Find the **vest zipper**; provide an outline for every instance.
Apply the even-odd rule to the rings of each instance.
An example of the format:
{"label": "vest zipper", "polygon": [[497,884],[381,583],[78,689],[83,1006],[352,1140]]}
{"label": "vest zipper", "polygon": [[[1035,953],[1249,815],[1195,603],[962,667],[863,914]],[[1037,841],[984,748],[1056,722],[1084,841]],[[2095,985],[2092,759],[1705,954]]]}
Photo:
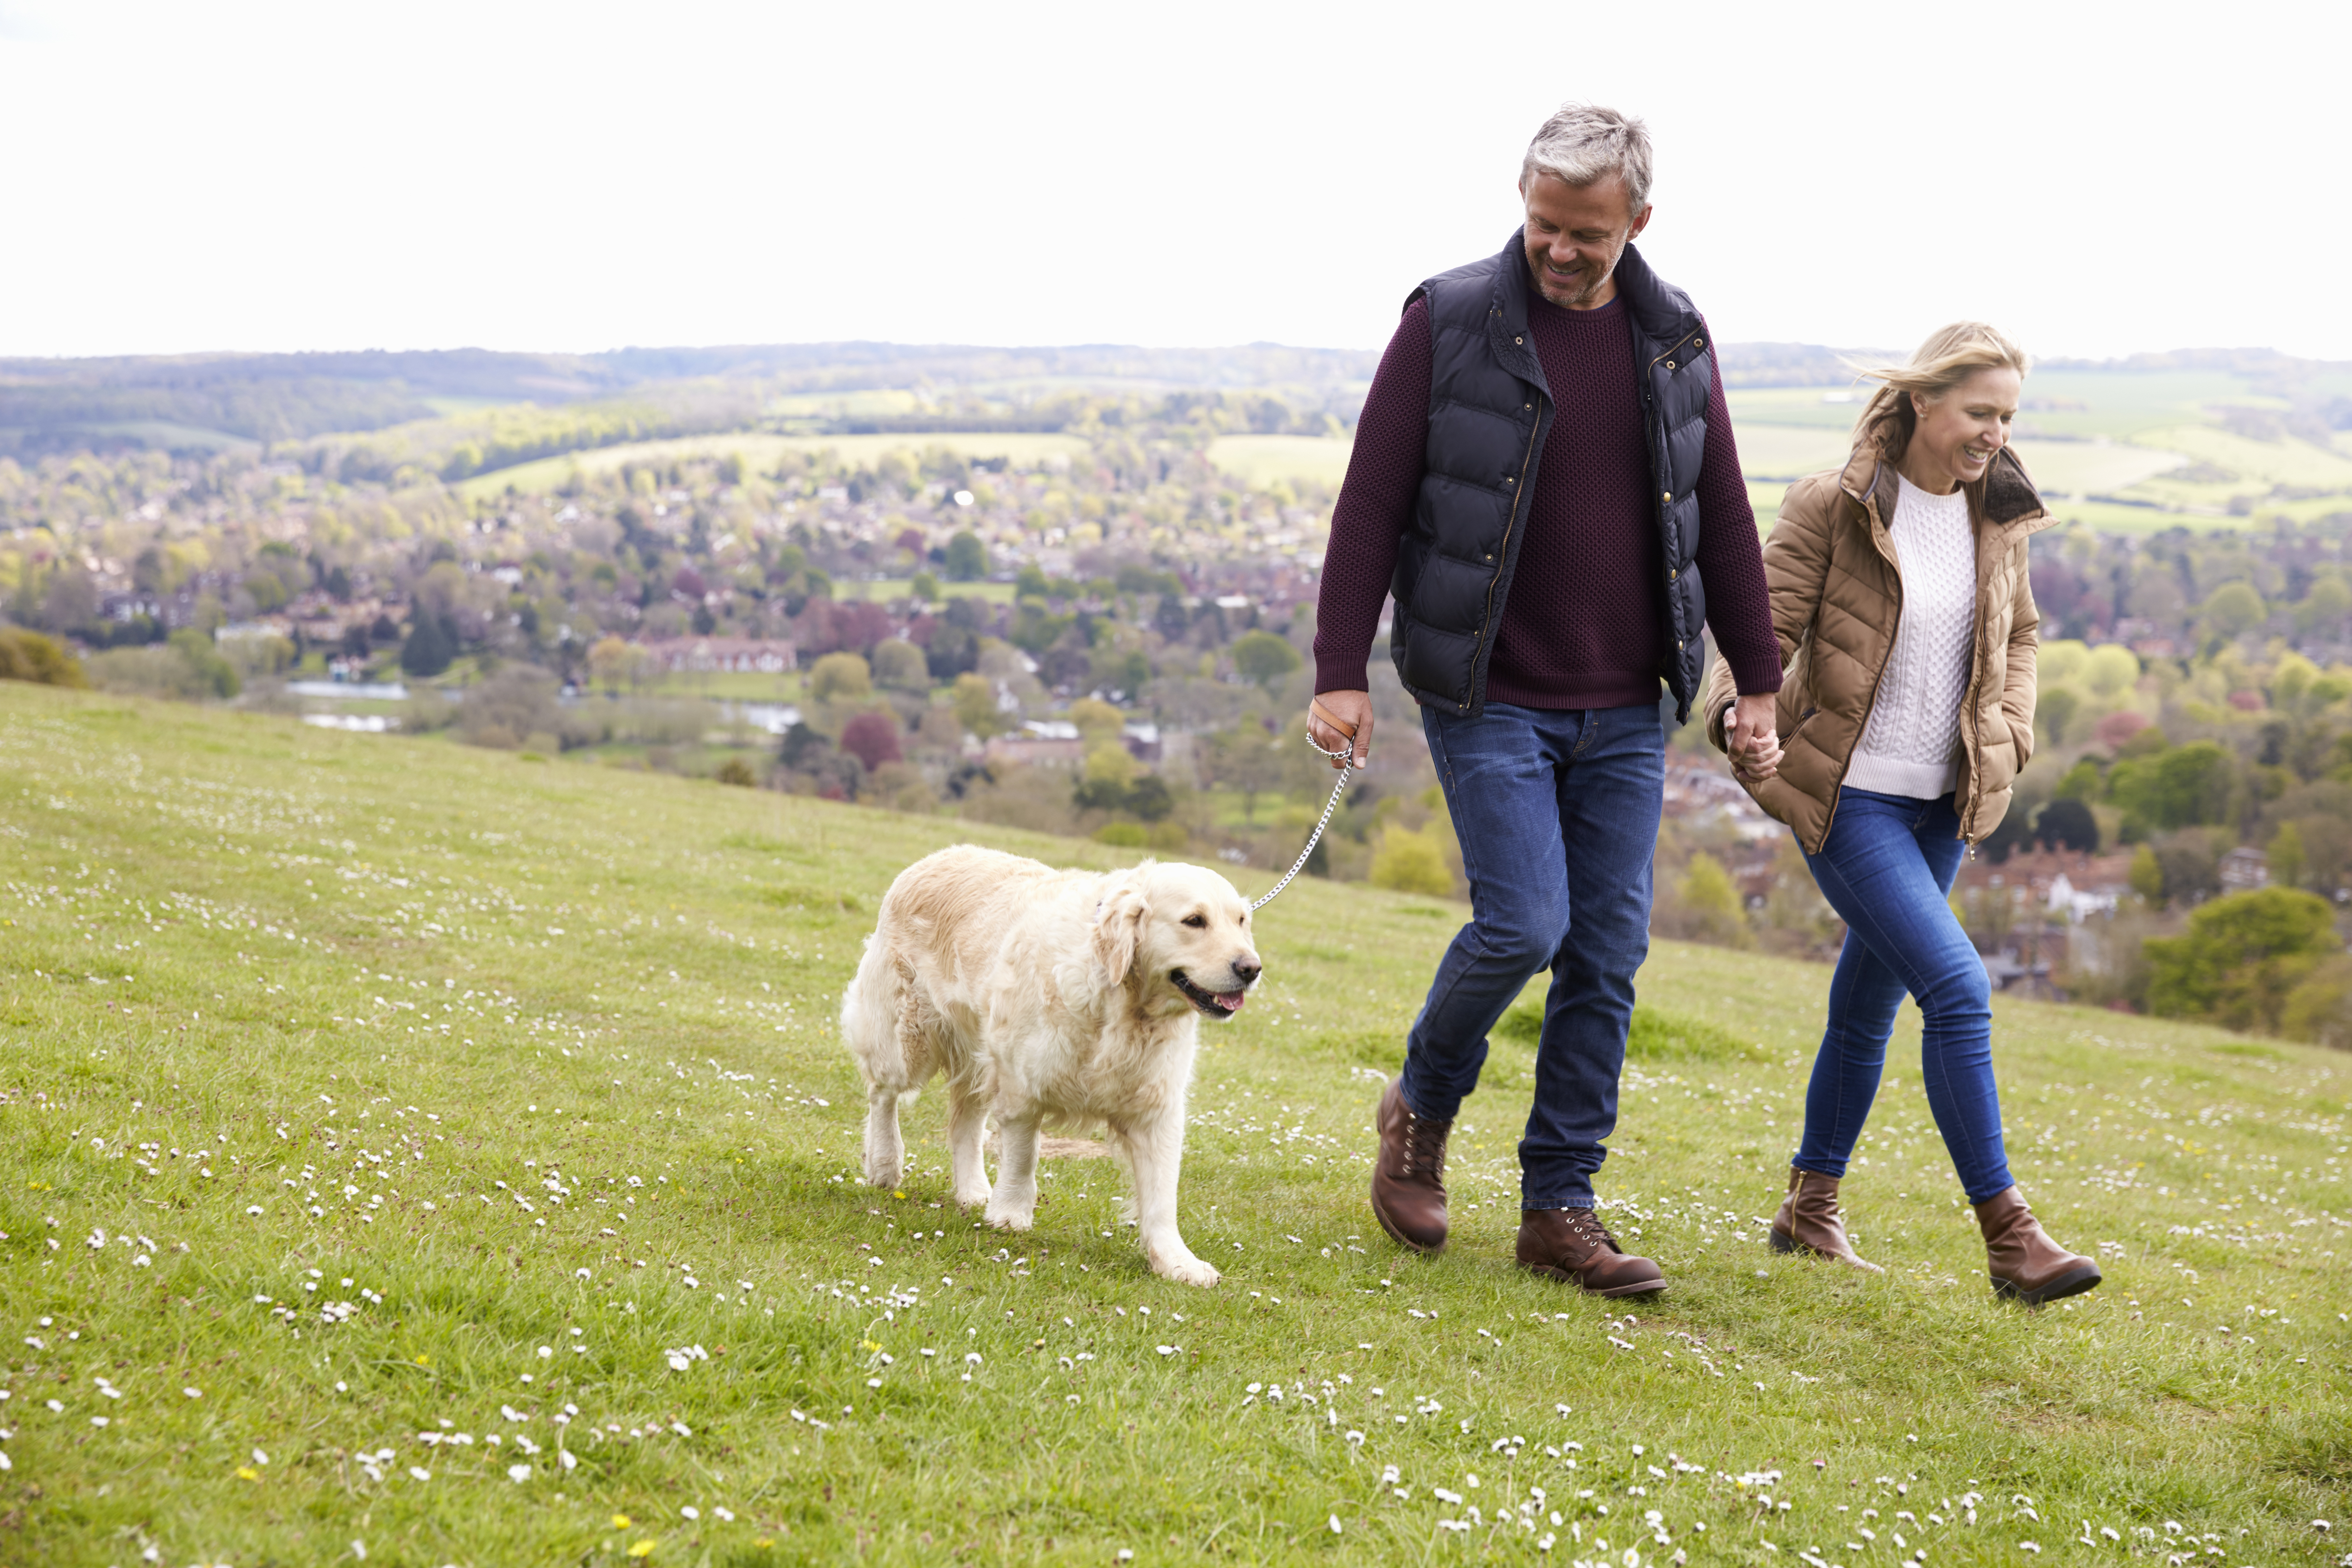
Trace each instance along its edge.
{"label": "vest zipper", "polygon": [[[1656,407],[1651,382],[1656,368],[1672,355],[1677,355],[1697,334],[1694,331],[1653,358],[1642,383],[1645,411],[1653,416],[1644,435],[1653,444],[1654,478],[1662,485],[1671,488],[1673,476],[1667,471],[1665,448],[1654,416]],[[1657,505],[1657,530],[1664,556],[1668,553],[1670,542],[1667,533],[1667,501]],[[1668,608],[1670,622],[1675,618],[1674,595],[1670,591]],[[1678,576],[1681,563],[1677,558],[1667,563]],[[1686,628],[1691,635],[1699,635],[1702,628]],[[1677,666],[1682,649],[1678,647],[1675,655]],[[1678,558],[1678,548],[1670,552]]]}
{"label": "vest zipper", "polygon": [[1697,334],[1694,331],[1654,358],[1649,368],[1653,370],[1670,354],[1675,354]]}
{"label": "vest zipper", "polygon": [[[1485,634],[1493,630],[1493,605],[1495,586],[1508,562],[1509,541],[1516,525],[1517,514],[1527,495],[1528,468],[1531,465],[1537,435],[1542,426],[1542,413],[1538,410],[1538,417],[1530,429],[1528,451],[1523,455],[1522,468],[1515,484],[1513,504],[1497,553],[1499,557],[1496,572],[1490,578],[1483,613],[1478,658],[1491,658],[1492,639]],[[1476,698],[1483,691],[1483,680],[1474,678],[1472,697]]]}

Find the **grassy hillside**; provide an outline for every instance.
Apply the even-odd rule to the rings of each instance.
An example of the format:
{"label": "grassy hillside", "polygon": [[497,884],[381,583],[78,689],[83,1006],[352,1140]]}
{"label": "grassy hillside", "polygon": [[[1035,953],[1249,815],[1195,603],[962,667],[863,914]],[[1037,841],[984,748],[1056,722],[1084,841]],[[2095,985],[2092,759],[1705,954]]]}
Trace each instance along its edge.
{"label": "grassy hillside", "polygon": [[[1187,1239],[1227,1274],[1204,1293],[1147,1274],[1102,1162],[1050,1162],[1034,1234],[984,1233],[946,1203],[936,1093],[911,1118],[916,1169],[897,1194],[856,1184],[859,1092],[829,1017],[888,877],[961,825],[561,763],[0,684],[0,1311],[11,1336],[0,1415],[0,1563],[704,1563],[1538,1559],[1601,1563],[2335,1563],[2351,1463],[2344,1058],[2107,1014],[2000,1003],[1996,1021],[2015,1164],[2058,1236],[2103,1258],[2105,1288],[2039,1314],[1996,1306],[1920,1090],[1910,1022],[1850,1196],[1876,1279],[1774,1257],[1758,1239],[1780,1187],[1826,971],[1660,943],[1603,1197],[1612,1222],[1668,1268],[1674,1292],[1628,1312],[1517,1274],[1513,1142],[1531,1052],[1505,1030],[1457,1140],[1457,1246],[1436,1260],[1400,1255],[1363,1207],[1370,1106],[1458,906],[1305,882],[1262,914],[1267,982],[1202,1057],[1183,1205]],[[1111,850],[980,828],[969,836],[1067,861],[1111,864]]]}

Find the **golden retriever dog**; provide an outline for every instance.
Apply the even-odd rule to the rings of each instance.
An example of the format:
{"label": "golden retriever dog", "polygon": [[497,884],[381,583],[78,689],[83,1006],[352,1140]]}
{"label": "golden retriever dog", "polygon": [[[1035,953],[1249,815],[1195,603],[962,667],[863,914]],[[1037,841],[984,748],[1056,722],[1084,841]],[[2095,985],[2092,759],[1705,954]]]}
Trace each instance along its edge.
{"label": "golden retriever dog", "polygon": [[[1191,865],[1150,863],[1109,874],[1053,869],[1034,860],[969,846],[939,851],[906,868],[892,883],[843,1005],[843,1034],[868,1087],[863,1170],[872,1186],[894,1188],[905,1168],[898,1111],[935,1073],[946,1076],[954,1197],[1000,1228],[1029,1230],[1034,1217],[1038,1134],[1045,1124],[1099,1126],[1131,1177],[1141,1245],[1154,1271],[1187,1285],[1213,1286],[1220,1273],[1188,1248],[1177,1228],[1176,1200],[1199,1019],[1234,1017],[1261,973],[1246,904],[1222,875]],[[992,1119],[1000,1132],[999,1174],[992,1190],[982,1163],[983,1121]]]}

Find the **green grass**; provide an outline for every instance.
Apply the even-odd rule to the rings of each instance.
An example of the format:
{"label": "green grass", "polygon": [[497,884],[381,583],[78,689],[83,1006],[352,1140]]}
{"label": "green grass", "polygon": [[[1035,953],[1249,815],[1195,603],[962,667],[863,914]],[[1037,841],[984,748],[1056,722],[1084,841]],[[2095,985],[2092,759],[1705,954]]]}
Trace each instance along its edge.
{"label": "green grass", "polygon": [[1834,386],[1726,388],[1727,402],[1737,426],[1743,428],[1751,424],[1819,428],[1849,435],[1862,405],[1855,399],[1867,397],[1871,389],[1865,384]]}
{"label": "green grass", "polygon": [[[834,595],[839,601],[866,600],[886,603],[908,597],[912,592],[912,578],[893,578],[877,581],[843,578],[834,584]],[[935,575],[939,592],[939,605],[954,597],[971,597],[992,604],[1013,604],[1017,596],[1017,585],[1012,583],[952,581]]]}
{"label": "green grass", "polygon": [[1653,951],[1603,1202],[1622,1236],[1664,1264],[1673,1293],[1628,1310],[1517,1274],[1514,1141],[1533,1058],[1505,1029],[1454,1139],[1455,1244],[1436,1259],[1400,1254],[1364,1209],[1369,1110],[1461,906],[1304,881],[1259,916],[1268,979],[1202,1057],[1182,1208],[1188,1240],[1228,1272],[1204,1293],[1147,1274],[1102,1162],[1050,1161],[1034,1234],[983,1233],[947,1204],[936,1090],[914,1108],[903,1196],[856,1184],[859,1092],[830,1018],[882,889],[908,859],[961,836],[1093,866],[1115,851],[667,778],[11,684],[0,689],[0,1310],[8,1331],[0,1562],[52,1564],[338,1563],[618,1563],[641,1542],[656,1563],[886,1563],[1535,1560],[1546,1533],[1560,1563],[1888,1563],[1922,1543],[1931,1563],[2330,1563],[2352,1457],[2347,1381],[2346,1057],[2086,1010],[1997,1003],[1996,1035],[2015,1168],[2059,1237],[2104,1256],[2105,1288],[2039,1314],[1996,1306],[1921,1093],[1910,1019],[1847,1197],[1875,1279],[1770,1254],[1757,1237],[1780,1191],[1827,971],[1665,942]]}
{"label": "green grass", "polygon": [[2045,496],[2111,493],[2125,490],[2190,461],[2184,453],[2129,443],[2029,439],[2017,442],[2017,454]]}
{"label": "green grass", "polygon": [[1253,487],[1265,488],[1278,481],[1299,480],[1318,483],[1336,490],[1343,479],[1353,445],[1350,438],[1271,435],[1223,436],[1209,443],[1208,458],[1219,470]]}
{"label": "green grass", "polygon": [[1790,426],[1736,424],[1735,436],[1743,474],[1752,479],[1791,480],[1821,470],[1843,467],[1851,452],[1851,442],[1845,430]]}

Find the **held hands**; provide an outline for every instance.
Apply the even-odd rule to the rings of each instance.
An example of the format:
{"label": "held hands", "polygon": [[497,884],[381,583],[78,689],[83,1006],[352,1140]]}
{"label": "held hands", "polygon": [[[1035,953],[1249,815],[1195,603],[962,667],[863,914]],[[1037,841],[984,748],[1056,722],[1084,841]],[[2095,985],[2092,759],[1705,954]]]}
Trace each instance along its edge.
{"label": "held hands", "polygon": [[1325,691],[1311,699],[1308,718],[1308,735],[1315,744],[1326,752],[1349,753],[1332,758],[1330,764],[1335,770],[1351,763],[1358,769],[1368,765],[1373,717],[1368,691]]}
{"label": "held hands", "polygon": [[1727,713],[1726,726],[1727,753],[1736,774],[1745,782],[1755,783],[1774,776],[1783,754],[1776,734],[1776,698],[1772,693],[1740,695]]}

